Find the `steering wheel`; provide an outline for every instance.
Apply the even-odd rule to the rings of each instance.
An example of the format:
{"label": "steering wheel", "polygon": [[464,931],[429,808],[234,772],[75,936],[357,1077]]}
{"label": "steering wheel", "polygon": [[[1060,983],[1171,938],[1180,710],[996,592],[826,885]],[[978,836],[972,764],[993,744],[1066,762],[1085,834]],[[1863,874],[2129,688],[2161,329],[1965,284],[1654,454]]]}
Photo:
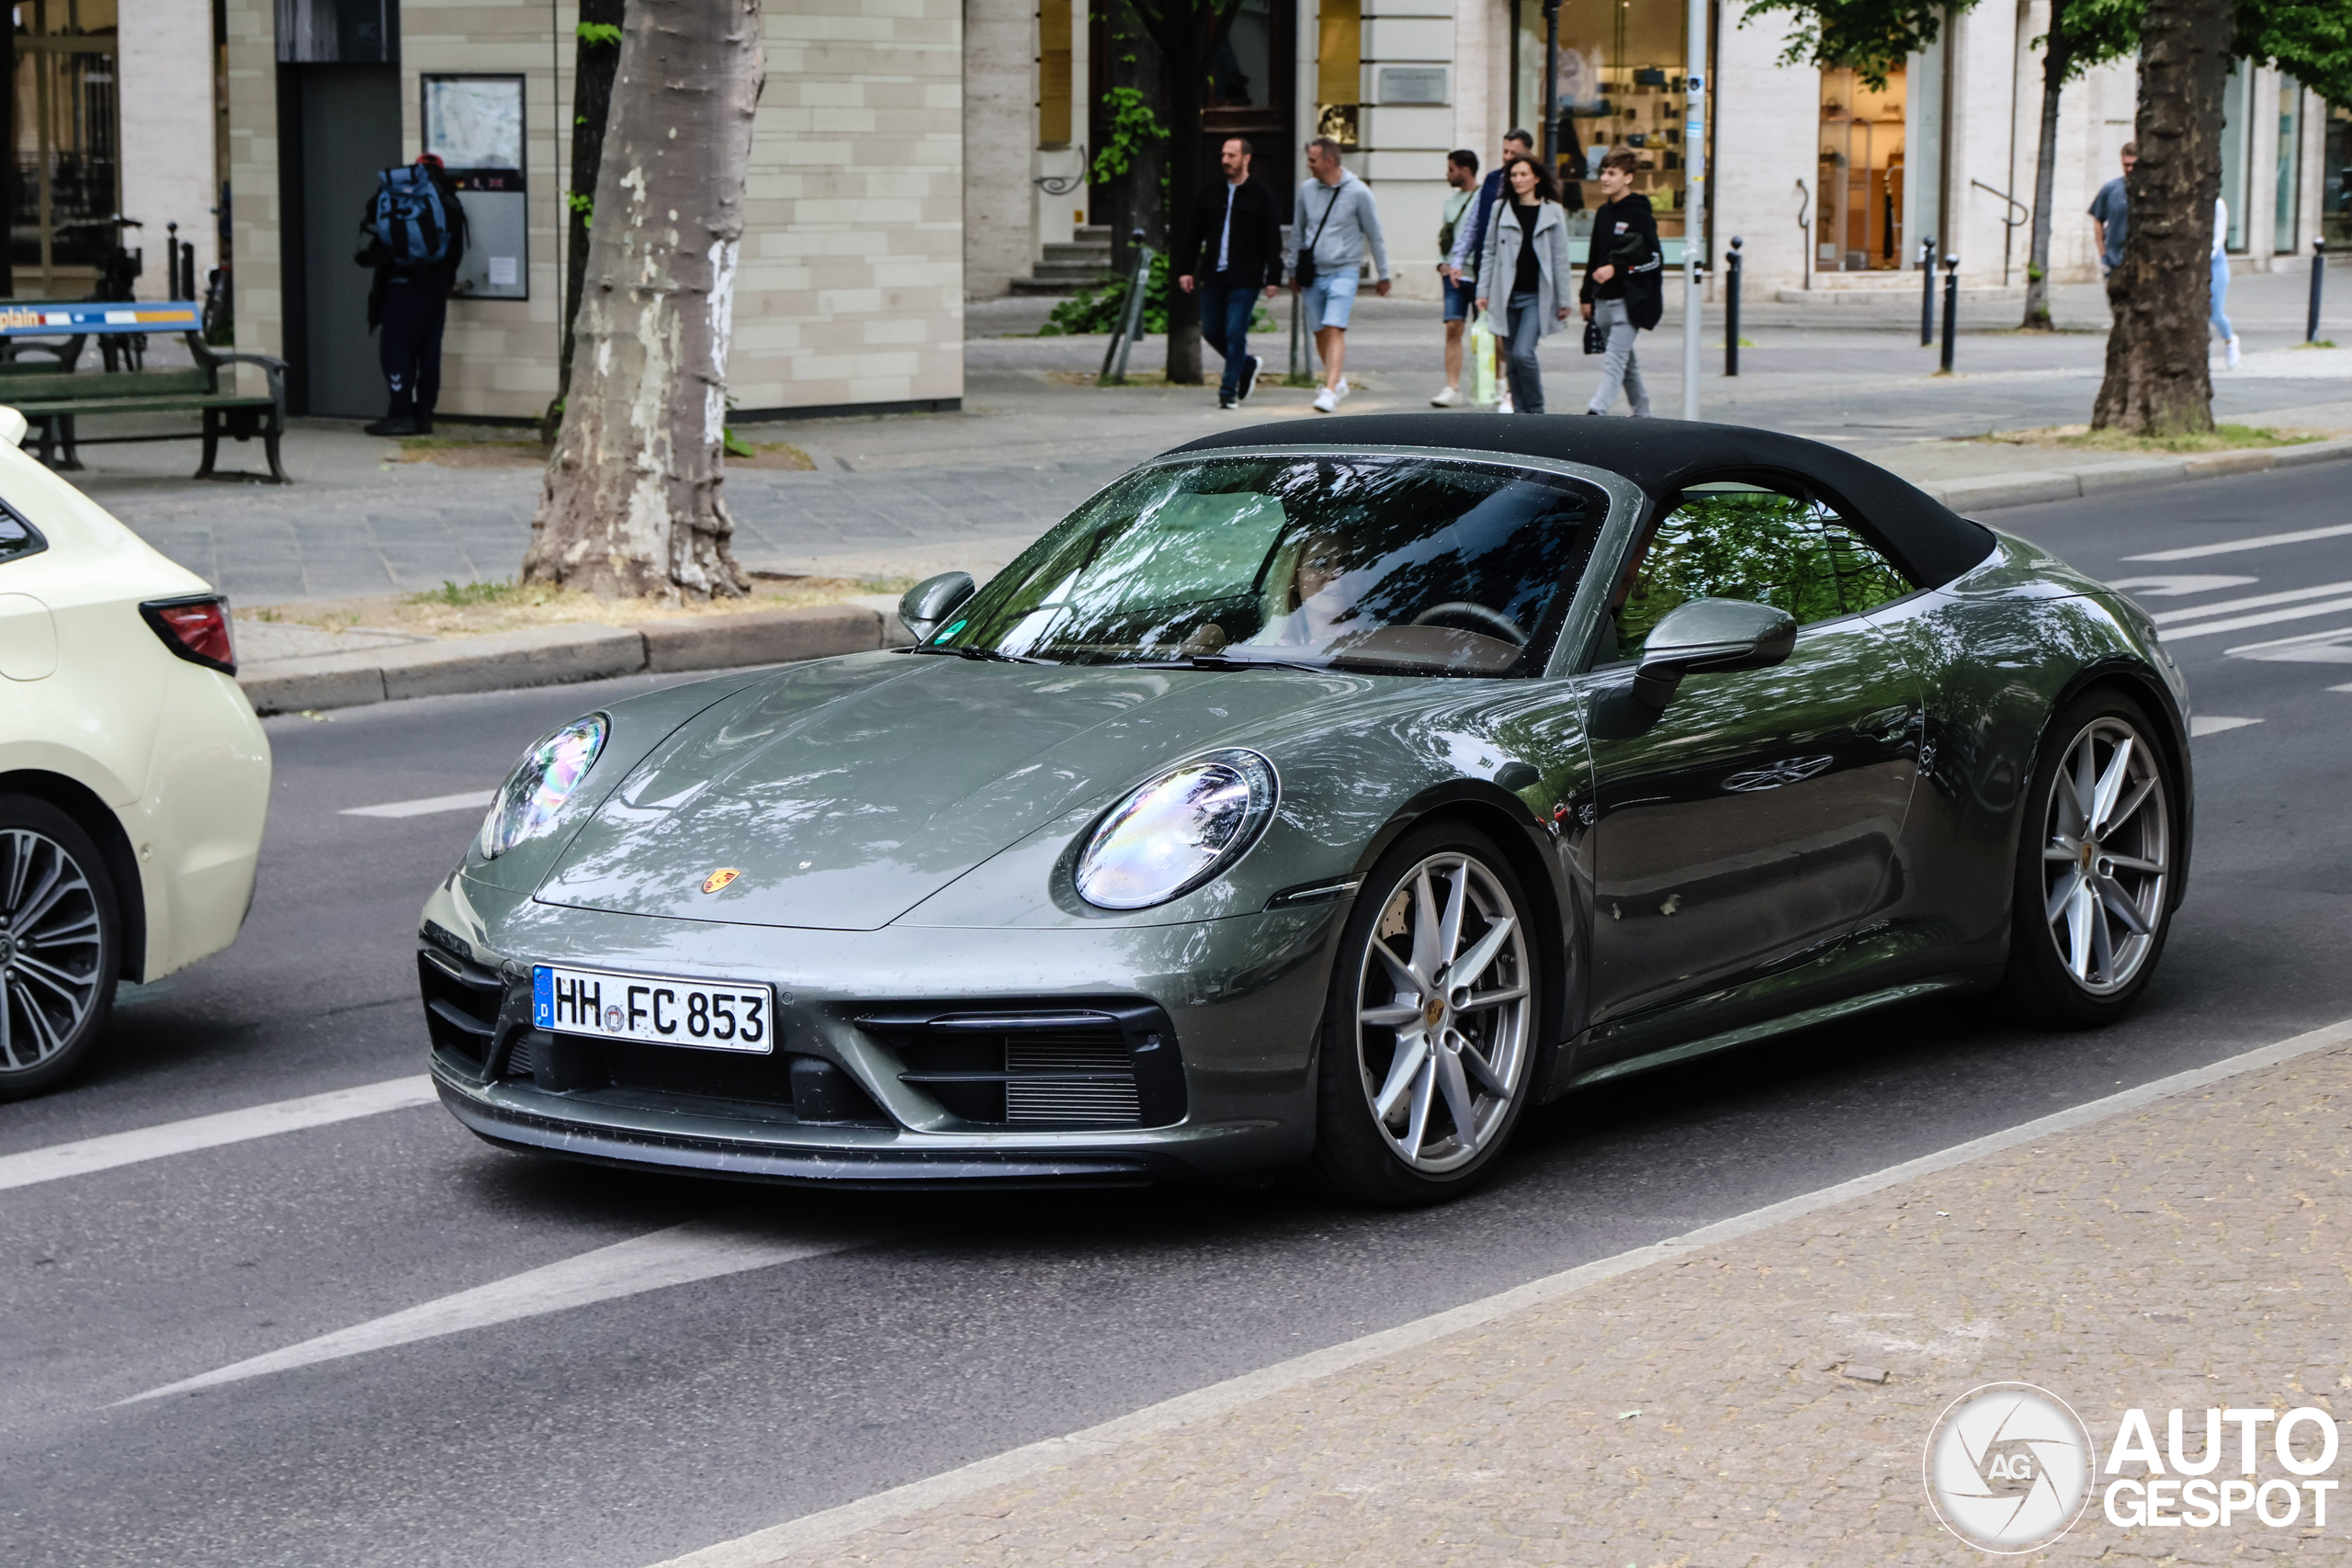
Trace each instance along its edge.
{"label": "steering wheel", "polygon": [[1529,640],[1527,633],[1507,615],[1476,602],[1455,601],[1437,604],[1417,615],[1410,624],[1417,626],[1453,624],[1456,628],[1500,637],[1517,647],[1524,648]]}

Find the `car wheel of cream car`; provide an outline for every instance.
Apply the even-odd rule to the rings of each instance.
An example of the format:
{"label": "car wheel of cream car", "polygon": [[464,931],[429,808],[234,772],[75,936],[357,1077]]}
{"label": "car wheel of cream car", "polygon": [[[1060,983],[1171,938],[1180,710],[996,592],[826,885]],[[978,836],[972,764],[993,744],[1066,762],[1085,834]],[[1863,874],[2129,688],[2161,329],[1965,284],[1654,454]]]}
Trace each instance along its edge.
{"label": "car wheel of cream car", "polygon": [[46,1089],[72,1073],[99,1047],[118,980],[152,981],[230,944],[250,903],[271,774],[267,740],[237,682],[227,601],[16,446],[26,423],[14,410],[0,409],[0,1101]]}

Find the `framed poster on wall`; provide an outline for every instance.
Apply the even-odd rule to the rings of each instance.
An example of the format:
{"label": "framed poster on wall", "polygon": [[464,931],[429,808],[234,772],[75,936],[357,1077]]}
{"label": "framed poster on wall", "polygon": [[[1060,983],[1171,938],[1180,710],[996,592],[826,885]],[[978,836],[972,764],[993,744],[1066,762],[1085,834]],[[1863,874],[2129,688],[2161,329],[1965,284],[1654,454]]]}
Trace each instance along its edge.
{"label": "framed poster on wall", "polygon": [[426,74],[421,78],[423,151],[439,156],[466,209],[470,237],[457,275],[455,295],[474,299],[527,299],[528,283],[525,78],[520,73]]}

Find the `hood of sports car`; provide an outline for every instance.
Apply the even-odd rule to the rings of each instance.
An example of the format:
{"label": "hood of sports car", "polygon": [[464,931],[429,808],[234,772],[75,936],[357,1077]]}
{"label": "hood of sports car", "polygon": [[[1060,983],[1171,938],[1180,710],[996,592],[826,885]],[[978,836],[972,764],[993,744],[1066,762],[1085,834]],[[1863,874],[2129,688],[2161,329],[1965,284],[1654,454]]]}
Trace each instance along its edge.
{"label": "hood of sports car", "polygon": [[1129,783],[1269,716],[1296,713],[1363,687],[1362,679],[1272,671],[1224,673],[979,663],[933,655],[876,655],[789,668],[708,708],[645,758],[582,828],[536,896],[542,904],[767,926],[876,930],[1034,830],[1069,805]]}

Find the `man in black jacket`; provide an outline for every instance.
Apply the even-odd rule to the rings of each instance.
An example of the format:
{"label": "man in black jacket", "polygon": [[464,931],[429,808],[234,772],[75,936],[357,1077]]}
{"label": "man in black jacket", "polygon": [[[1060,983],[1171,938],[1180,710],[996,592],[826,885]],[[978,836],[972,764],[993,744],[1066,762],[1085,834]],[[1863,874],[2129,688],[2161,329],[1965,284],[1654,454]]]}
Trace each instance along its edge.
{"label": "man in black jacket", "polygon": [[1186,292],[1200,292],[1203,339],[1225,359],[1217,407],[1230,410],[1250,394],[1262,361],[1248,353],[1247,333],[1261,287],[1271,299],[1282,280],[1283,254],[1279,221],[1270,190],[1250,176],[1251,145],[1243,138],[1226,140],[1220,154],[1225,183],[1203,192],[1195,210],[1196,254],[1178,259],[1187,265],[1177,284]]}
{"label": "man in black jacket", "polygon": [[357,264],[375,271],[368,309],[368,327],[379,333],[379,361],[387,379],[390,406],[387,416],[362,428],[372,435],[430,434],[439,389],[442,344],[447,304],[469,239],[466,212],[438,155],[424,153],[413,167],[429,180],[440,209],[437,238],[433,221],[409,226],[407,235],[440,253],[436,259],[405,258],[379,230],[379,199],[372,193],[363,211]]}

